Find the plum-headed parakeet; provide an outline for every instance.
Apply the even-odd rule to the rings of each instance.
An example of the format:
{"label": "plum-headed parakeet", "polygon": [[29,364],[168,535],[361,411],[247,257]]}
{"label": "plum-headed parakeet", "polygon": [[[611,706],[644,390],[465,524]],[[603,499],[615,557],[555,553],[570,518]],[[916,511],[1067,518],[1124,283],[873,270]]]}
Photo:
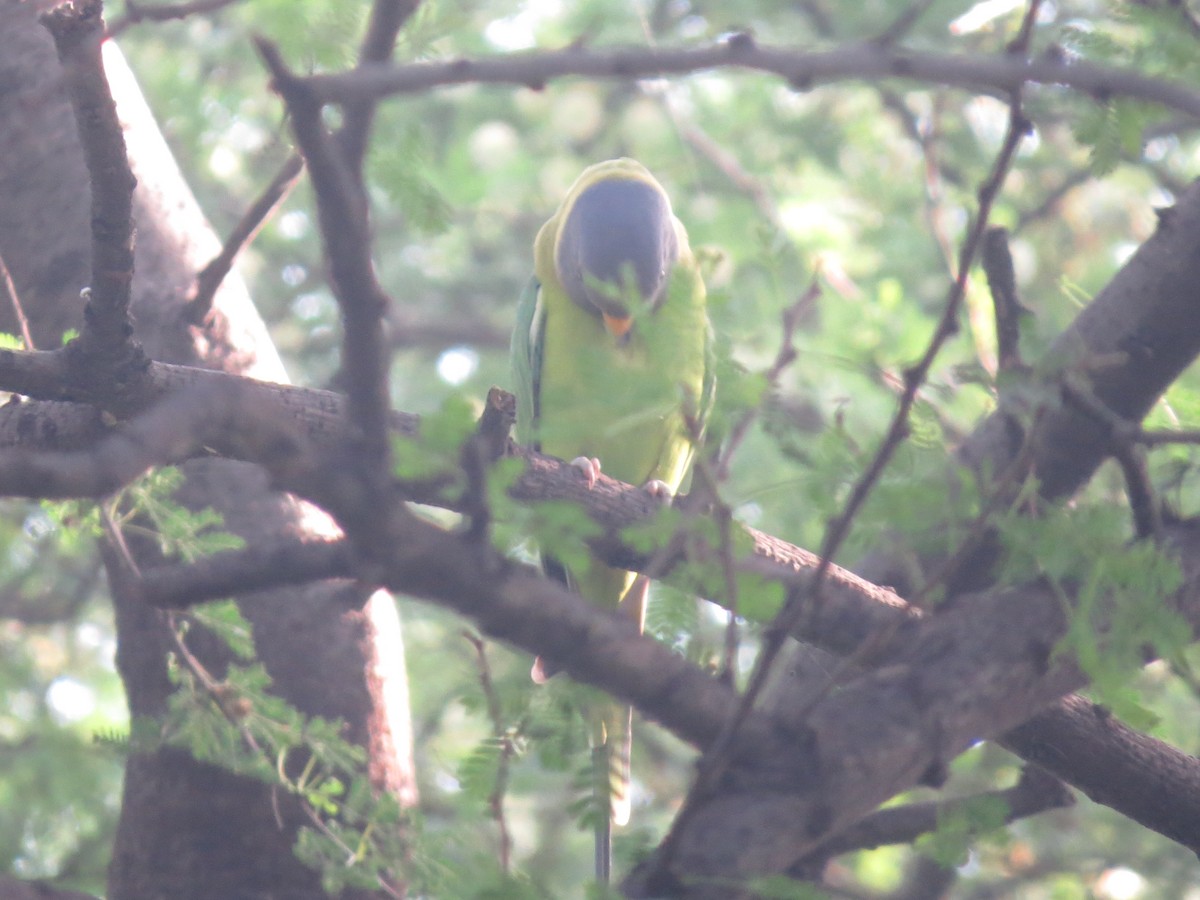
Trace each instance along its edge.
{"label": "plum-headed parakeet", "polygon": [[[617,480],[645,486],[660,496],[677,491],[689,467],[713,385],[708,363],[709,327],[704,286],[682,225],[675,217],[665,190],[644,166],[628,158],[594,164],[582,173],[534,242],[534,278],[522,299],[511,347],[518,399],[517,435],[523,444],[576,463],[592,484],[599,468]],[[595,756],[608,772],[611,823],[625,824],[629,817],[630,709],[614,703],[587,710]],[[545,564],[591,602],[626,613],[642,628],[647,579],[593,560],[584,570],[566,573],[550,559]],[[598,838],[597,871],[607,877],[607,848],[601,853]],[[534,669],[536,679],[542,670],[540,660]]]}

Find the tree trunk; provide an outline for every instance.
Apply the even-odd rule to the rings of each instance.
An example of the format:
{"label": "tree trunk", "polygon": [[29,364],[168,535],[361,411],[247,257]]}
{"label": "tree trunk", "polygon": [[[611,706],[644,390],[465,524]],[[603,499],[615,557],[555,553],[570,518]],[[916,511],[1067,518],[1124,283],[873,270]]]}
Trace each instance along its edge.
{"label": "tree trunk", "polygon": [[[122,810],[109,878],[109,898],[323,898],[318,876],[297,861],[291,850],[302,815],[295,803],[262,784],[198,762],[180,749],[133,753],[127,765]],[[89,192],[87,176],[51,41],[27,2],[0,0],[0,255],[8,265],[40,348],[56,347],[64,330],[80,325],[80,291],[89,281]],[[323,582],[302,588],[257,593],[241,609],[253,625],[256,647],[279,695],[308,714],[343,719],[348,738],[368,748],[372,781],[410,806],[415,800],[407,688],[399,621],[391,598],[351,582]],[[188,325],[180,312],[195,273],[217,251],[218,241],[200,213],[118,52],[107,46],[105,63],[126,131],[131,162],[139,183],[134,198],[138,233],[134,298],[137,335],[153,358],[284,381],[283,368],[240,280],[228,279],[217,296],[210,325]],[[251,541],[282,534],[329,534],[334,525],[317,510],[270,491],[260,469],[221,460],[186,465],[185,503],[219,509],[228,529]],[[128,694],[131,717],[160,716],[172,690],[167,674],[168,627],[162,614],[139,603],[129,593],[125,562],[114,548],[106,551],[118,633],[118,666]],[[226,661],[218,643],[193,629],[188,641],[203,663],[218,673]],[[156,548],[131,542],[134,564],[140,569],[155,565]],[[15,333],[12,309],[0,309],[0,328]]]}

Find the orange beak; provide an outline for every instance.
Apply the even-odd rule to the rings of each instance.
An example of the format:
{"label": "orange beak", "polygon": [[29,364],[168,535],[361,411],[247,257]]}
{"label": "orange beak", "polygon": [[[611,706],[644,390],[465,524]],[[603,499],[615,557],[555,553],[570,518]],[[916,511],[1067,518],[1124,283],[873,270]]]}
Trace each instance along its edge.
{"label": "orange beak", "polygon": [[608,314],[601,314],[606,328],[615,338],[624,338],[632,326],[632,318],[628,316],[622,317],[612,316]]}

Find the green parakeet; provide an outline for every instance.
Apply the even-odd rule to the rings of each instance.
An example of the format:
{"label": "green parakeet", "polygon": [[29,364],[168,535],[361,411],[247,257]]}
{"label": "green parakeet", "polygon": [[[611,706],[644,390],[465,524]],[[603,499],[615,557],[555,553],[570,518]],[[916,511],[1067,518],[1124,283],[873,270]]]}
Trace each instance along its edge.
{"label": "green parakeet", "polygon": [[[684,228],[673,214],[668,195],[648,170],[633,159],[617,159],[593,165],[582,173],[534,242],[534,278],[522,299],[511,346],[518,401],[517,437],[524,444],[575,463],[593,484],[599,469],[617,480],[645,486],[659,496],[674,494],[686,475],[712,391],[705,289]],[[608,771],[611,823],[624,825],[629,819],[630,708],[613,703],[584,712],[591,723],[594,752]],[[566,573],[552,560],[545,560],[547,571],[556,574],[591,602],[627,613],[642,628],[647,579],[594,561],[583,570]],[[536,680],[543,671],[540,659],[533,669]]]}

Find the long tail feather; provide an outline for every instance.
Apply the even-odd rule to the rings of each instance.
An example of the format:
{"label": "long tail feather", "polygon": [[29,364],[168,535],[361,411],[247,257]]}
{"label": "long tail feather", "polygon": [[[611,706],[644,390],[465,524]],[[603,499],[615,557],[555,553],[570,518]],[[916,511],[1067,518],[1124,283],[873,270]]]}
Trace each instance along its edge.
{"label": "long tail feather", "polygon": [[611,822],[617,826],[628,825],[631,815],[631,763],[632,741],[632,706],[611,706],[605,712],[605,729],[607,736],[605,744],[608,785],[607,789]]}
{"label": "long tail feather", "polygon": [[[612,859],[612,816],[605,816],[597,809],[595,819],[594,861],[596,882],[606,885],[610,882]],[[607,743],[593,747],[593,776],[597,793],[606,791],[605,783],[608,779],[610,765]]]}
{"label": "long tail feather", "polygon": [[[632,728],[632,706],[610,706],[605,713],[606,742],[609,748],[609,798],[612,823],[618,826],[627,826],[631,815],[631,764],[633,733]],[[618,606],[619,612],[633,620],[639,632],[643,631],[649,580],[643,575],[639,575],[627,589]]]}

